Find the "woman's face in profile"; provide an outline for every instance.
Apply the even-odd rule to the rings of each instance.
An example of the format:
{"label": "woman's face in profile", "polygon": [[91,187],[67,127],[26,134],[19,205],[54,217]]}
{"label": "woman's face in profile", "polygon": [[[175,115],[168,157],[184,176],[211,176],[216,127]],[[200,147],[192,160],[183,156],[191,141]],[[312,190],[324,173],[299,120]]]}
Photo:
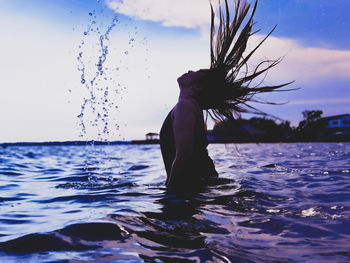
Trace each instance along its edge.
{"label": "woman's face in profile", "polygon": [[177,80],[180,86],[193,86],[200,83],[198,82],[207,74],[205,73],[209,70],[205,70],[201,69],[202,70],[195,71],[191,71],[191,70],[186,73],[185,73],[178,78]]}
{"label": "woman's face in profile", "polygon": [[199,70],[197,71],[189,71],[178,78],[177,80],[180,87],[180,89],[191,89],[191,90],[193,93],[198,95],[202,90],[201,83],[203,82],[203,78],[207,75],[207,71],[209,70]]}

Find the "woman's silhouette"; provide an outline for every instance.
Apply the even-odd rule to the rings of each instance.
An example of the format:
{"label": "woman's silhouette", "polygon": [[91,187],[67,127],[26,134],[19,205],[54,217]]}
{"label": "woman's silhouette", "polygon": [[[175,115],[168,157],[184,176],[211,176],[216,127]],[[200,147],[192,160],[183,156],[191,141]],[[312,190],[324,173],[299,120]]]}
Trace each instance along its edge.
{"label": "woman's silhouette", "polygon": [[211,25],[211,64],[210,69],[195,71],[189,71],[177,79],[180,89],[180,94],[178,102],[165,119],[160,134],[160,141],[162,154],[167,174],[166,185],[170,191],[187,192],[199,187],[205,178],[218,176],[212,160],[208,155],[207,149],[206,128],[203,115],[203,109],[215,120],[233,119],[243,112],[264,114],[247,103],[251,101],[258,102],[254,95],[258,93],[271,92],[290,83],[273,86],[252,85],[254,80],[278,64],[282,60],[265,60],[252,69],[248,65],[248,60],[274,30],[274,28],[254,49],[246,53],[247,42],[252,34],[253,18],[257,5],[257,0],[244,27],[242,25],[250,8],[246,0],[235,0],[235,15],[231,22],[229,2],[225,0],[225,6],[219,8],[219,24],[217,28],[214,22],[215,14],[212,6]]}

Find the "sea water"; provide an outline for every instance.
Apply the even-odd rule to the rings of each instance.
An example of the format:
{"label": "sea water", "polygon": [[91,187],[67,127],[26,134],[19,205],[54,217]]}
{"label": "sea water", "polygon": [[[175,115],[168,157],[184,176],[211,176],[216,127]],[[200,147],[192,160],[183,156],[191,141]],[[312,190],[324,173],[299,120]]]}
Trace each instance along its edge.
{"label": "sea water", "polygon": [[209,145],[209,151],[220,175],[218,179],[209,181],[207,187],[196,193],[181,195],[168,194],[164,186],[165,176],[159,145],[72,146],[44,146],[0,148],[0,262],[92,262],[350,262],[350,143],[293,143],[288,144],[223,144]]}

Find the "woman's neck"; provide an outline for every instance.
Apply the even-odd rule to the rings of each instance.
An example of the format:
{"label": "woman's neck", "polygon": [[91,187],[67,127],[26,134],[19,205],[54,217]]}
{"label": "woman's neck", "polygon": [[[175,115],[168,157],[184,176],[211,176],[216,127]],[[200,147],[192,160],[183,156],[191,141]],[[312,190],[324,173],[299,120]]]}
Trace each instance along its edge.
{"label": "woman's neck", "polygon": [[190,89],[180,89],[180,90],[179,100],[190,99],[194,99],[195,101],[195,97],[193,93],[195,93]]}

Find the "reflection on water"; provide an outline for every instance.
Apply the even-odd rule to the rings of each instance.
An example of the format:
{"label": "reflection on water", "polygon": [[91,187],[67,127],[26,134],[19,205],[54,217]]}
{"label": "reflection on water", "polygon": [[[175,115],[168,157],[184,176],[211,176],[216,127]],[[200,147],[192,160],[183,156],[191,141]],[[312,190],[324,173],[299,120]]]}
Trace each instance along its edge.
{"label": "reflection on water", "polygon": [[76,146],[32,147],[10,147],[0,150],[0,255],[3,262],[26,261],[49,261],[70,260],[106,262],[124,260],[135,262],[248,262],[345,262],[350,260],[350,180],[350,157],[349,144],[316,144],[268,144],[210,145],[209,149],[221,177],[207,182],[207,187],[196,193],[179,196],[167,194],[164,184],[165,176],[159,146],[141,146],[129,145],[84,147]]}

